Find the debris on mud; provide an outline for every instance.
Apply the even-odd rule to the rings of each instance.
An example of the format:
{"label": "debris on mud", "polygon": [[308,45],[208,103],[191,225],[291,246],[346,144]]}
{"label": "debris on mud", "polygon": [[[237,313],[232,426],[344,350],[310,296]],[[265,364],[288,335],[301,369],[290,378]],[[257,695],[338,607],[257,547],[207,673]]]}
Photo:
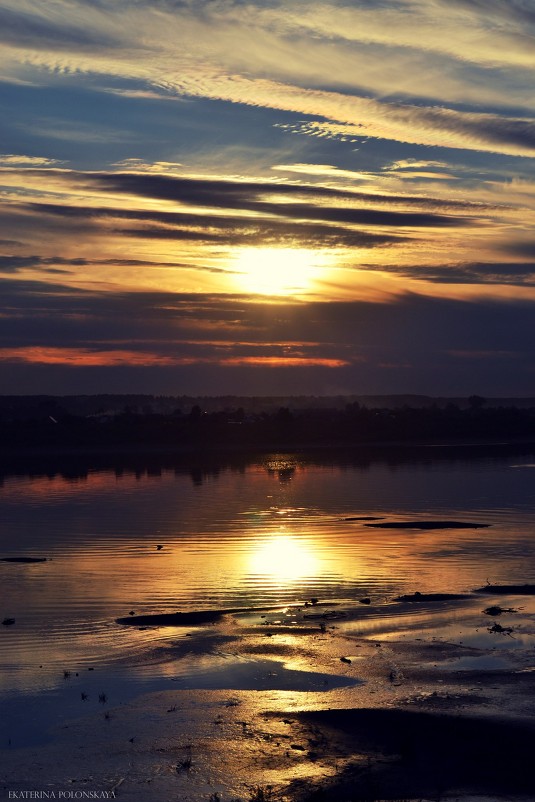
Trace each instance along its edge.
{"label": "debris on mud", "polygon": [[514,608],[504,608],[494,605],[487,608],[482,611],[483,613],[488,615],[494,617],[501,615],[504,613],[516,613],[519,611]]}

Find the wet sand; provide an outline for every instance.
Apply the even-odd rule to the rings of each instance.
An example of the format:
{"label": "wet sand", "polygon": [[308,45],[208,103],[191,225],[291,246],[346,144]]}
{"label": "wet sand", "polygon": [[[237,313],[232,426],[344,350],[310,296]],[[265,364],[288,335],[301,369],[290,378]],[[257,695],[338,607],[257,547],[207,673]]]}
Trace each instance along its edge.
{"label": "wet sand", "polygon": [[483,602],[500,615],[503,631],[493,629],[495,619],[483,610],[482,596],[474,592],[460,598],[440,593],[415,598],[372,598],[370,606],[352,602],[313,611],[309,607],[228,612],[191,629],[185,637],[158,639],[147,658],[168,680],[168,689],[153,691],[117,704],[113,694],[88,715],[80,701],[79,713],[51,726],[43,745],[24,748],[2,741],[0,781],[6,797],[9,790],[98,791],[136,802],[241,800],[245,802],[343,802],[353,800],[531,800],[535,799],[535,779],[531,764],[535,749],[535,604],[515,585],[513,594],[486,594]]}

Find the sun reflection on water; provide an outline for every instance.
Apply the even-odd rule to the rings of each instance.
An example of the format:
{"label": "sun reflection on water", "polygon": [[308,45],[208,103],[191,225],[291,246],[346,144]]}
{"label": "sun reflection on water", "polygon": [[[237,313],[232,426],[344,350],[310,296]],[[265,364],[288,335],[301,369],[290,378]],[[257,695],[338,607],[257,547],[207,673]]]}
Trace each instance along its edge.
{"label": "sun reflection on water", "polygon": [[262,541],[256,550],[250,555],[250,570],[253,575],[268,577],[282,583],[292,582],[306,578],[316,576],[321,572],[322,562],[310,543],[285,534],[279,534]]}

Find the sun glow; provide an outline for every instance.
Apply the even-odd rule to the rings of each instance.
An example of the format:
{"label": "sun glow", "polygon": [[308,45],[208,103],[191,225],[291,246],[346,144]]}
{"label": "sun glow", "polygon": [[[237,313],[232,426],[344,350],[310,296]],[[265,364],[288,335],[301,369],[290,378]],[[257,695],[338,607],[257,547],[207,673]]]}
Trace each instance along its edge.
{"label": "sun glow", "polygon": [[251,572],[256,575],[268,576],[280,582],[289,582],[317,575],[320,570],[320,560],[314,553],[309,544],[285,535],[279,535],[263,542],[251,556]]}
{"label": "sun glow", "polygon": [[238,274],[236,280],[242,291],[268,295],[292,295],[311,289],[314,280],[318,278],[327,266],[327,258],[324,254],[310,249],[269,247],[251,247],[240,249],[235,258],[234,267]]}

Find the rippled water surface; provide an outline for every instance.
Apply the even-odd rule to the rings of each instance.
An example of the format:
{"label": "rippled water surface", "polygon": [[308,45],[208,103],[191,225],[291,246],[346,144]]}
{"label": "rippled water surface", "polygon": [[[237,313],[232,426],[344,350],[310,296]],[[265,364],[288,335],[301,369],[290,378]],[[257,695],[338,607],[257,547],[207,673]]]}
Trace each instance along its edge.
{"label": "rippled water surface", "polygon": [[[370,596],[374,602],[388,602],[401,593],[470,591],[486,583],[534,583],[535,462],[533,453],[445,453],[423,448],[408,458],[392,460],[385,451],[368,460],[304,457],[292,454],[275,454],[206,466],[198,459],[194,469],[187,465],[114,470],[37,471],[4,476],[0,492],[0,557],[31,556],[48,558],[40,564],[0,562],[1,618],[15,618],[15,625],[0,627],[0,690],[9,691],[52,687],[65,666],[82,671],[123,662],[141,662],[154,639],[185,638],[189,629],[141,630],[116,624],[114,619],[130,614],[283,605],[313,598],[347,600]],[[375,529],[361,516],[386,521],[454,520],[491,525],[487,529]]]}

